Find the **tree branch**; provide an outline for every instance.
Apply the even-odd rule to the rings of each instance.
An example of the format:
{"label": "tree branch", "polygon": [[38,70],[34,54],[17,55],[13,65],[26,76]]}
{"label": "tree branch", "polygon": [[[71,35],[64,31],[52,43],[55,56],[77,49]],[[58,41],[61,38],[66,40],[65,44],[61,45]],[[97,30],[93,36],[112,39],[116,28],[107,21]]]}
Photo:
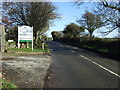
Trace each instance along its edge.
{"label": "tree branch", "polygon": [[118,27],[116,27],[108,31],[102,32],[100,30],[100,33],[104,34],[104,36],[108,35],[110,33]]}
{"label": "tree branch", "polygon": [[104,6],[107,7],[112,8],[110,9],[115,9],[119,11],[120,11],[120,7],[114,6],[109,5],[108,2],[105,2],[101,1]]}

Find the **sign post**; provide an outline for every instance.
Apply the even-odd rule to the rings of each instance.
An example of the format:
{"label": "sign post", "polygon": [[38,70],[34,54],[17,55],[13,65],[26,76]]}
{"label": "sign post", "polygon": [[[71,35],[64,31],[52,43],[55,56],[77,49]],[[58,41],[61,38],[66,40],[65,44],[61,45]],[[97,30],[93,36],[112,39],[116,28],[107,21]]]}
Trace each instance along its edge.
{"label": "sign post", "polygon": [[20,42],[32,42],[32,51],[33,49],[33,27],[25,26],[18,26],[18,50],[20,47]]}
{"label": "sign post", "polygon": [[4,25],[0,25],[0,52],[4,52],[5,48],[5,34],[4,36],[5,32],[5,28]]}
{"label": "sign post", "polygon": [[33,50],[33,26],[32,28],[32,52]]}

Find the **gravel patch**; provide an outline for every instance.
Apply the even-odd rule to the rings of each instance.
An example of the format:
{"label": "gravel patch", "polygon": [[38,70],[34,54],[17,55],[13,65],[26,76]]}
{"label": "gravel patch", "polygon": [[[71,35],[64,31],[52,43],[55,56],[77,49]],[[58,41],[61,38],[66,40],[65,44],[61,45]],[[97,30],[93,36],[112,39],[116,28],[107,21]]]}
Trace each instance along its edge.
{"label": "gravel patch", "polygon": [[10,60],[0,60],[0,61],[2,64],[2,75],[6,77],[5,78],[10,80],[11,82],[15,83],[18,88],[43,88],[46,74],[47,74],[47,71],[52,61],[51,57],[47,55],[33,55],[35,56],[30,55],[24,56],[17,55],[11,54],[13,55],[5,55],[7,54],[1,56],[4,58],[13,58]]}

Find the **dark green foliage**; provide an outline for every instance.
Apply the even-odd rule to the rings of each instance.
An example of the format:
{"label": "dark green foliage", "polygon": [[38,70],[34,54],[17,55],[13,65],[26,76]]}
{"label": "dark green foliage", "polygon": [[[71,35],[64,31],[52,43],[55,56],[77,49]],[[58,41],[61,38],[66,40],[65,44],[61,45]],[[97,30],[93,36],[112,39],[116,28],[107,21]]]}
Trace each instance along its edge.
{"label": "dark green foliage", "polygon": [[59,40],[62,36],[63,35],[59,32],[55,31],[54,30],[51,34],[53,38],[54,41]]}
{"label": "dark green foliage", "polygon": [[72,38],[64,37],[59,40],[60,41],[67,44],[75,46],[84,48],[99,52],[107,54],[111,56],[112,57],[118,58],[116,57],[120,58],[119,55],[119,51],[120,51],[119,47],[120,43],[120,39],[116,39],[112,38],[114,39],[106,38],[92,38],[86,37],[76,38]]}
{"label": "dark green foliage", "polygon": [[45,50],[48,50],[48,46],[46,41],[44,39],[44,41],[39,39],[37,45],[34,41],[34,49],[42,49],[42,42],[44,42],[45,48]]}
{"label": "dark green foliage", "polygon": [[18,37],[18,31],[17,27],[16,27],[6,30],[6,37],[5,35],[6,41],[10,40],[14,40],[16,44],[17,47]]}
{"label": "dark green foliage", "polygon": [[63,32],[66,36],[73,37],[79,37],[79,34],[85,30],[85,28],[83,27],[78,26],[77,24],[72,23],[68,25],[67,25]]}

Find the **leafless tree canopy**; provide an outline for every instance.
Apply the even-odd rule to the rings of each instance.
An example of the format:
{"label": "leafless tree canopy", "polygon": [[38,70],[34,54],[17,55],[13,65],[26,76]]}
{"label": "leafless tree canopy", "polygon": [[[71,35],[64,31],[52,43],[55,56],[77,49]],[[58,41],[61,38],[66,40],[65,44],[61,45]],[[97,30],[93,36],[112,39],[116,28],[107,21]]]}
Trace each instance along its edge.
{"label": "leafless tree canopy", "polygon": [[[108,25],[112,28],[107,31],[102,32],[107,34],[104,35],[106,35],[108,34],[117,28],[120,28],[120,16],[119,18],[120,10],[120,1],[112,2],[111,2],[108,0],[99,0],[99,2],[94,2],[97,8],[98,9],[95,9],[94,13],[101,16],[103,21],[103,23],[104,21],[107,27]],[[80,6],[85,3],[84,1],[86,0],[76,0],[75,5]]]}

